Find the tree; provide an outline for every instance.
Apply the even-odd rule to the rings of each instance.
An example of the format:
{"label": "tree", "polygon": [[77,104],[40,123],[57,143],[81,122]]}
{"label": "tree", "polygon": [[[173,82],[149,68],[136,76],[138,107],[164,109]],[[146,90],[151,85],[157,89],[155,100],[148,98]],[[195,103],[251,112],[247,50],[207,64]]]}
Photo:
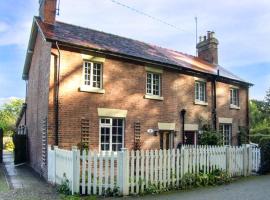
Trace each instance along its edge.
{"label": "tree", "polygon": [[266,93],[265,100],[265,110],[268,115],[270,115],[270,88],[269,88]]}
{"label": "tree", "polygon": [[259,142],[261,138],[266,138],[264,137],[270,136],[270,88],[266,93],[265,99],[263,101],[255,100],[251,100],[250,103],[250,125],[251,125],[250,130],[251,136],[250,134],[251,141],[257,143]]}
{"label": "tree", "polygon": [[0,127],[3,128],[4,132],[4,135],[12,135],[15,129],[15,124],[20,112],[22,105],[24,101],[21,99],[19,99],[15,98],[17,99],[12,99],[10,102],[6,103],[0,107]]}

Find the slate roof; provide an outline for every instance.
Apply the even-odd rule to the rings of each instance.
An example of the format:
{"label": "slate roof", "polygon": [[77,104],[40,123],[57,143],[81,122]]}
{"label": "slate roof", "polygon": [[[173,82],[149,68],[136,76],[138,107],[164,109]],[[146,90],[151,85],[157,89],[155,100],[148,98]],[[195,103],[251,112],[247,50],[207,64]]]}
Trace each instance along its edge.
{"label": "slate roof", "polygon": [[73,45],[79,46],[87,48],[95,49],[106,52],[112,52],[118,54],[124,55],[137,58],[179,67],[189,69],[200,72],[209,73],[207,74],[217,75],[219,69],[219,75],[223,77],[249,84],[249,83],[235,75],[231,73],[222,67],[216,65],[210,64],[197,57],[189,55],[176,51],[164,48],[158,46],[135,40],[111,34],[91,29],[69,24],[57,21],[54,25],[43,23],[39,17],[35,17],[36,23],[37,23],[46,39],[56,41],[67,43]]}

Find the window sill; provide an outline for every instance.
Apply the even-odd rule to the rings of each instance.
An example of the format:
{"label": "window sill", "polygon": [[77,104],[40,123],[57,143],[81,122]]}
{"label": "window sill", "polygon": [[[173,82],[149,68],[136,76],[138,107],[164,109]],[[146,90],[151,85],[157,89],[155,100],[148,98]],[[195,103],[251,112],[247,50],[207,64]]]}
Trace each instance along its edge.
{"label": "window sill", "polygon": [[232,104],[230,104],[230,109],[233,109],[240,110],[240,107]]}
{"label": "window sill", "polygon": [[163,101],[164,99],[164,97],[152,95],[145,94],[147,95],[144,95],[145,100],[146,99],[150,99]]}
{"label": "window sill", "polygon": [[84,92],[98,93],[103,94],[105,93],[105,90],[100,88],[95,88],[87,86],[84,86],[84,85],[80,87],[79,90],[79,91]]}
{"label": "window sill", "polygon": [[208,103],[203,101],[199,101],[195,100],[194,104],[199,105],[207,106],[208,104]]}

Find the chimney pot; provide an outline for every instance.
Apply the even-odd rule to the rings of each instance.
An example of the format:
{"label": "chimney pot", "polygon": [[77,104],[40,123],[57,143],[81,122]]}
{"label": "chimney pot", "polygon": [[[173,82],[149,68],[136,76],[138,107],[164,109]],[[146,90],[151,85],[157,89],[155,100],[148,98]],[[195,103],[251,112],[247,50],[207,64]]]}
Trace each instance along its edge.
{"label": "chimney pot", "polygon": [[213,31],[207,31],[207,35],[203,37],[203,41],[200,40],[196,47],[197,47],[198,53],[198,57],[210,63],[214,64],[218,64],[218,40],[216,39]]}

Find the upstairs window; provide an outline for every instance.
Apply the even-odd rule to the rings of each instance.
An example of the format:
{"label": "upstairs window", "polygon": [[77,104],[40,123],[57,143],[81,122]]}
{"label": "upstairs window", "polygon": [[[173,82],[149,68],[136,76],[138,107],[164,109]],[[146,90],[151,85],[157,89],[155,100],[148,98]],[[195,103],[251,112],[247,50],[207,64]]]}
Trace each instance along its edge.
{"label": "upstairs window", "polygon": [[231,88],[230,91],[230,105],[233,106],[239,107],[239,89],[235,88]]}
{"label": "upstairs window", "polygon": [[195,81],[195,101],[202,102],[206,102],[206,82],[202,81]]}
{"label": "upstairs window", "polygon": [[100,63],[85,61],[84,62],[83,76],[84,78],[84,85],[94,88],[102,88],[102,64]]}
{"label": "upstairs window", "polygon": [[157,96],[161,96],[161,75],[157,73],[153,73],[149,72],[147,74],[147,84],[146,93],[149,95]]}

